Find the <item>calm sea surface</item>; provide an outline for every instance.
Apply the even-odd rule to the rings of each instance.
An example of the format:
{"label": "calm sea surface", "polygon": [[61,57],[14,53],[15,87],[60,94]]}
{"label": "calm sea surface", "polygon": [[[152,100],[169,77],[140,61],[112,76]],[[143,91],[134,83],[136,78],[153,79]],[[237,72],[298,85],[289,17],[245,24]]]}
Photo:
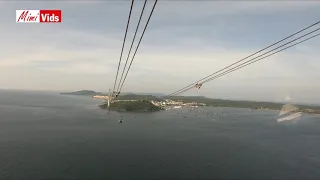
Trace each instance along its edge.
{"label": "calm sea surface", "polygon": [[[89,97],[69,96],[64,96],[57,93],[0,91],[0,179],[28,179],[32,180],[43,179],[160,179],[303,179],[320,179],[320,116],[303,115],[299,121],[280,123],[276,122],[279,111],[252,111],[248,109],[224,108],[200,108],[194,110],[182,109],[152,113],[127,113],[107,112],[96,107],[102,102]],[[123,115],[123,124],[118,123],[119,117]]]}

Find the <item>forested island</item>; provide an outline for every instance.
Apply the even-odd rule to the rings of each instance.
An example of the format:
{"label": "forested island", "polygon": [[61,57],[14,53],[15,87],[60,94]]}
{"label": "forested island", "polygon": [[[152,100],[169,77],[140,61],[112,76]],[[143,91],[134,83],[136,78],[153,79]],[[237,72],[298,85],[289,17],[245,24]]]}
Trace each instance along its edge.
{"label": "forested island", "polygon": [[[109,108],[110,110],[119,111],[127,111],[144,112],[153,112],[163,110],[163,108],[155,105],[150,102],[151,101],[145,100],[138,100],[136,101],[118,101],[111,103]],[[108,109],[108,104],[106,103],[99,106],[99,107],[103,109]]]}
{"label": "forested island", "polygon": [[[167,102],[169,100],[174,103],[170,105],[184,105],[197,104],[198,106],[223,107],[246,108],[252,109],[275,110],[281,110],[286,103],[266,102],[247,101],[233,100],[214,99],[205,97],[203,96],[172,96],[170,97],[166,97]],[[131,94],[127,94],[125,95],[121,95],[117,98],[120,100],[138,100],[142,99],[155,102],[159,102],[160,103],[164,101],[164,100],[159,97],[154,96],[150,95],[141,95]],[[314,105],[315,106],[309,105],[294,104],[297,108],[296,112],[300,112],[314,114],[320,114],[320,106]]]}
{"label": "forested island", "polygon": [[[176,102],[170,105],[179,105],[196,103],[200,103],[205,106],[218,107],[224,107],[247,108],[254,109],[277,110],[281,110],[285,103],[267,102],[246,101],[234,100],[213,99],[202,96],[176,96],[166,97],[166,100],[165,100],[158,96],[154,96],[153,94],[141,95],[143,94],[131,94],[125,93],[119,95],[116,102],[112,103],[111,110],[128,111],[154,111],[161,110],[163,106],[161,105],[156,105],[167,101]],[[298,108],[296,111],[300,112],[316,114],[320,114],[320,105],[306,105],[294,104]],[[103,95],[103,93],[88,90],[79,91],[70,93],[60,93],[62,94],[75,95],[92,96],[99,95]],[[105,104],[104,104],[99,107],[103,108],[107,108]]]}
{"label": "forested island", "polygon": [[[209,98],[202,96],[174,96],[169,98],[169,99],[186,103],[195,102],[199,103],[203,103],[207,106],[218,107],[225,107],[246,108],[255,109],[272,110],[280,110],[282,109],[284,105],[289,104],[289,103],[266,102],[247,101],[233,100],[229,100],[215,99]],[[294,104],[297,108],[296,112],[310,113],[313,114],[320,114],[320,105],[313,105],[315,106],[310,105]]]}
{"label": "forested island", "polygon": [[89,96],[102,95],[104,94],[100,92],[96,92],[91,90],[80,90],[82,91],[70,92],[65,93],[61,93],[59,94],[66,95],[74,95]]}

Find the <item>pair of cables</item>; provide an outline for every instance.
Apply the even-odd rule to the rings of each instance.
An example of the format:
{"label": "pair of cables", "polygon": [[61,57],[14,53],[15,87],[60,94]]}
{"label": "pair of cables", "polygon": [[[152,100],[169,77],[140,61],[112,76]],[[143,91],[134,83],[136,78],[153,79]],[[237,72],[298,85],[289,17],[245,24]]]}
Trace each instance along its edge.
{"label": "pair of cables", "polygon": [[[132,42],[129,50],[123,70],[121,74],[120,80],[116,89],[116,86],[121,62],[124,48],[126,40],[128,29],[130,22],[132,12],[134,1],[135,0],[132,0],[130,8],[130,10],[127,22],[125,34],[122,46],[120,57],[117,70],[116,76],[112,93],[112,97],[114,98],[118,97],[118,96],[120,93],[124,84],[133,62],[136,54],[138,50],[142,39],[144,35],[152,15],[158,0],[155,0],[153,6],[146,23],[141,36],[135,50],[128,67],[126,73],[125,72],[133,46],[141,21],[147,2],[147,0],[145,0],[141,11],[138,23],[136,27]],[[125,76],[123,76],[124,74],[125,73]]]}
{"label": "pair of cables", "polygon": [[[303,29],[284,38],[248,56],[232,64],[213,73],[197,81],[166,96],[163,96],[162,99],[169,98],[167,97],[173,96],[177,96],[196,87],[198,90],[204,84],[221,77],[226,75],[232,72],[240,69],[271,56],[304,42],[314,38],[320,35],[319,31],[320,29],[319,27],[320,21],[317,22]],[[290,41],[283,44],[280,44],[292,38],[297,35],[299,35],[300,36]],[[277,45],[279,45],[278,46],[270,50],[266,50]],[[312,30],[310,30],[312,28],[316,28]],[[305,32],[305,31],[309,30],[309,32]],[[304,33],[302,34],[303,31]],[[266,51],[268,52],[263,52]]]}

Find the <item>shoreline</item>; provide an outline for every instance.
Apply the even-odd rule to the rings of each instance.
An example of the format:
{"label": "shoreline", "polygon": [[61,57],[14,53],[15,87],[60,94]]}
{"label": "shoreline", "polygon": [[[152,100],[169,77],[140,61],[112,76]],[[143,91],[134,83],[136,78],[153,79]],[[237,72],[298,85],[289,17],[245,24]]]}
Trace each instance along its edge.
{"label": "shoreline", "polygon": [[[212,105],[194,106],[182,105],[181,108],[185,107],[190,108],[199,108],[203,107],[220,108],[231,108],[248,109],[253,111],[257,110],[270,111],[283,111],[283,109],[281,108],[255,108],[251,107],[227,106],[216,106]],[[141,110],[137,109],[128,110],[124,108],[119,108],[111,107],[110,110],[120,112],[144,112],[142,113],[149,112],[156,112],[166,110],[167,107],[173,107],[177,105],[159,106],[154,105],[153,107],[157,107],[157,109],[146,110],[146,109]],[[290,111],[292,113],[302,113],[311,115],[315,115],[320,114],[320,110],[304,109],[299,109]],[[97,106],[102,109],[108,109],[108,107],[106,107],[106,104],[102,104],[102,105]],[[121,101],[124,102],[127,104],[129,104],[133,102],[142,102],[140,101],[133,101],[130,100],[126,101]]]}
{"label": "shoreline", "polygon": [[[117,102],[120,106],[112,108],[118,111],[126,111],[149,112],[153,112],[152,109],[164,108],[168,106],[185,106],[192,107],[196,106],[213,107],[220,107],[241,108],[245,108],[253,110],[273,110],[282,111],[299,112],[309,114],[320,114],[320,106],[315,105],[291,104],[276,102],[259,102],[255,101],[235,100],[228,100],[207,98],[203,96],[173,96],[168,99],[160,99],[155,96],[151,95],[145,95],[127,94],[125,95],[120,95]],[[95,99],[106,100],[108,96],[107,96],[102,93],[89,90],[84,90],[75,92],[67,93],[59,93],[65,95],[71,95],[90,96]],[[149,102],[143,105],[143,103],[138,104],[142,101]],[[291,109],[287,109],[288,105],[292,107]],[[133,102],[138,102],[135,106]],[[124,106],[126,110],[121,110]],[[130,102],[132,103],[125,103]]]}

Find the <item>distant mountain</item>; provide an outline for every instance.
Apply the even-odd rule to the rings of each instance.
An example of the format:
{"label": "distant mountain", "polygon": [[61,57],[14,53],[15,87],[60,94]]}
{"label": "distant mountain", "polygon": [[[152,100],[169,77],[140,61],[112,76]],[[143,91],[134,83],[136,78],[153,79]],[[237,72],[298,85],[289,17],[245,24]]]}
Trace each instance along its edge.
{"label": "distant mountain", "polygon": [[[106,95],[109,93],[94,92],[96,91],[90,90],[80,90],[82,91],[71,92],[61,93],[59,94],[68,95],[81,95],[85,96],[102,95]],[[129,92],[126,92],[119,94],[124,96],[128,95],[132,95],[145,96],[162,96],[165,94],[157,93],[137,93]]]}
{"label": "distant mountain", "polygon": [[70,92],[65,93],[61,93],[59,94],[68,95],[76,95],[89,96],[100,95],[104,95],[100,92],[96,92],[91,90],[80,90],[82,91]]}

